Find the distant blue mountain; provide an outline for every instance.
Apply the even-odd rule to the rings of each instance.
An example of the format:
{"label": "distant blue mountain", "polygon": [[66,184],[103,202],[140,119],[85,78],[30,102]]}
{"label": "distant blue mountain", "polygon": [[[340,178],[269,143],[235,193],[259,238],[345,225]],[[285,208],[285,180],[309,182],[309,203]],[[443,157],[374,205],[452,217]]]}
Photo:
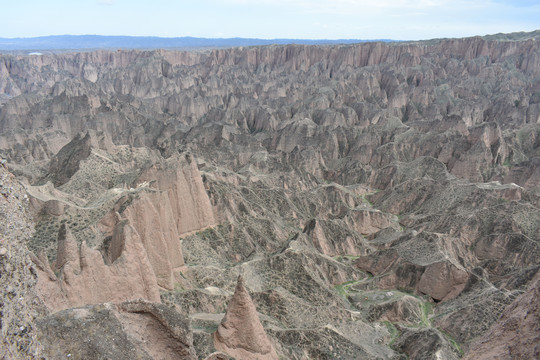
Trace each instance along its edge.
{"label": "distant blue mountain", "polygon": [[321,44],[346,44],[362,42],[389,42],[394,41],[387,39],[367,40],[351,39],[329,40],[283,39],[230,38],[207,38],[185,37],[168,38],[160,37],[122,36],[76,35],[61,35],[57,36],[50,36],[27,38],[0,38],[0,50],[16,51],[29,50],[68,50],[101,49],[138,49],[177,48],[215,48],[279,44],[306,44],[310,45]]}

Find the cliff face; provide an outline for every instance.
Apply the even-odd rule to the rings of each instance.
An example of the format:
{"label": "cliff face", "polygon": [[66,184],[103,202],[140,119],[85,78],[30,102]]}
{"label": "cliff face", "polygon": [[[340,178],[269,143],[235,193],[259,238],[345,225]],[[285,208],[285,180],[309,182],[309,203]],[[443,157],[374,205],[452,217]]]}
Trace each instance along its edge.
{"label": "cliff face", "polygon": [[[66,153],[66,157],[72,159],[80,154],[80,147],[87,149],[86,158],[78,161],[75,172],[87,174],[73,176],[63,185],[66,192],[54,188],[50,185],[27,187],[33,206],[33,212],[42,218],[41,224],[50,224],[34,237],[37,247],[47,246],[47,238],[53,240],[48,246],[56,250],[56,260],[51,264],[45,253],[34,259],[40,273],[38,288],[48,307],[55,310],[104,302],[143,299],[155,302],[160,302],[158,288],[173,290],[184,264],[180,237],[216,224],[214,213],[195,162],[178,155],[141,168],[126,163],[118,163],[99,153],[89,145],[94,135],[86,134],[88,140],[81,144],[79,136],[60,151]],[[96,171],[101,162],[108,162],[119,173],[110,180],[103,179],[104,171]],[[96,187],[89,192],[86,185],[88,181],[93,182]],[[92,229],[94,240],[86,237],[88,227]],[[126,155],[121,148],[115,152],[119,158]],[[128,186],[123,180],[132,177],[133,183]],[[115,180],[118,187],[106,188]],[[151,156],[145,152],[144,161],[149,161]],[[91,247],[96,242],[101,245],[96,249]],[[72,194],[78,194],[83,198],[75,198]]]}
{"label": "cliff face", "polygon": [[[470,349],[474,355],[488,332],[498,335],[499,318],[514,300],[526,308],[520,295],[530,291],[540,258],[540,96],[540,49],[537,41],[500,41],[473,38],[399,44],[374,43],[336,46],[267,46],[195,52],[155,51],[104,51],[31,57],[0,56],[0,154],[8,160],[9,169],[24,180],[37,230],[27,241],[38,273],[37,291],[50,311],[81,307],[116,329],[114,318],[129,322],[133,316],[116,309],[104,311],[86,305],[140,299],[171,305],[191,318],[192,343],[199,356],[226,357],[215,349],[235,355],[293,358],[458,358]],[[222,324],[225,307],[236,288],[239,273],[245,280]],[[514,336],[500,335],[504,342],[513,342]]]}
{"label": "cliff face", "polygon": [[36,279],[36,270],[31,261],[25,242],[33,233],[33,222],[27,213],[28,199],[23,188],[7,170],[3,162],[0,166],[0,214],[2,220],[0,224],[0,354],[0,358],[34,359],[40,357],[42,353],[42,347],[38,340],[34,321],[43,313],[42,304],[37,296],[35,289]]}
{"label": "cliff face", "polygon": [[491,359],[538,358],[540,355],[540,347],[537,336],[540,331],[540,307],[538,303],[538,298],[540,295],[540,283],[537,279],[529,290],[516,299],[511,305],[506,308],[502,315],[481,338],[477,340],[471,345],[471,349],[465,357],[465,359]]}
{"label": "cliff face", "polygon": [[104,356],[111,358],[125,360],[136,358],[148,360],[153,359],[183,359],[192,360],[197,358],[193,343],[193,335],[189,328],[189,319],[163,305],[150,303],[142,301],[132,301],[114,305],[109,303],[75,308],[61,311],[49,315],[37,321],[37,328],[47,336],[42,336],[47,358],[52,359],[72,358],[79,359],[98,358]]}
{"label": "cliff face", "polygon": [[216,224],[213,210],[203,184],[197,167],[192,160],[190,164],[168,161],[162,166],[154,166],[145,171],[136,182],[154,181],[157,191],[142,195],[133,201],[124,211],[121,216],[134,226],[147,253],[157,278],[158,285],[169,290],[173,289],[175,281],[174,275],[184,264],[184,260],[180,240],[181,237],[193,232],[199,231]]}
{"label": "cliff face", "polygon": [[[190,126],[214,123],[226,124],[253,132],[282,129],[289,124],[287,133],[278,132],[271,147],[290,152],[295,142],[305,129],[295,124],[305,118],[314,120],[312,130],[324,137],[326,127],[341,128],[391,122],[395,127],[398,119],[414,131],[401,141],[357,134],[338,134],[324,142],[324,155],[333,158],[344,156],[352,150],[363,149],[362,163],[381,166],[387,161],[374,150],[390,141],[396,156],[405,151],[417,156],[434,156],[447,164],[451,172],[475,181],[505,174],[492,174],[487,170],[494,164],[502,165],[508,159],[516,165],[530,158],[530,151],[519,142],[508,148],[501,131],[514,125],[537,124],[540,112],[533,79],[538,73],[538,46],[535,41],[517,42],[500,42],[474,38],[460,41],[449,40],[430,46],[419,44],[384,44],[376,43],[330,47],[302,46],[270,46],[196,53],[157,52],[102,52],[33,57],[2,57],[2,77],[20,83],[16,92],[3,91],[7,100],[0,110],[0,148],[6,158],[18,163],[48,159],[82,130],[93,129],[110,134],[116,143],[156,147],[166,153],[176,145],[182,125]],[[437,130],[436,141],[423,140],[426,127]],[[85,69],[94,68],[94,82],[85,79]],[[469,134],[467,128],[486,122],[490,123],[487,129],[480,127]],[[457,139],[450,129],[452,122],[461,129]],[[296,119],[293,126],[287,119]]]}
{"label": "cliff face", "polygon": [[38,268],[38,278],[37,291],[50,311],[54,311],[91,304],[129,300],[143,299],[155,302],[160,302],[157,280],[145,250],[135,230],[125,222],[116,225],[110,244],[111,249],[121,249],[119,255],[112,264],[105,264],[102,255],[99,251],[89,248],[84,241],[79,249],[75,239],[69,230],[63,224],[58,237],[58,248],[55,268],[59,275],[55,276],[45,255],[35,261]]}

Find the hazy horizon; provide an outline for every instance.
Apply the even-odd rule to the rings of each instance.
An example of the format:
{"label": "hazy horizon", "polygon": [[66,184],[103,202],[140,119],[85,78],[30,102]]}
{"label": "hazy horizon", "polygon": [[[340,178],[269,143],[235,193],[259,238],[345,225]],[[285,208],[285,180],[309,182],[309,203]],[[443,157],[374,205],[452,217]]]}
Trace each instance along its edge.
{"label": "hazy horizon", "polygon": [[[269,38],[251,37],[242,37],[238,36],[228,37],[203,37],[187,35],[188,36],[167,36],[145,35],[136,35],[114,34],[107,35],[97,34],[53,34],[36,36],[20,37],[6,37],[0,36],[1,39],[31,39],[53,37],[66,37],[70,36],[79,37],[94,37],[92,36],[101,37],[116,37],[139,38],[149,38],[172,39],[184,38],[205,39],[225,39],[223,40],[232,39],[249,39],[270,41],[273,40],[294,40],[321,41],[358,40],[394,40],[396,39],[384,38],[371,39],[355,38],[338,38],[334,39],[322,38],[315,38],[311,39],[290,37]],[[479,36],[490,35],[494,35],[492,34],[482,34]],[[535,29],[531,31],[540,30],[540,29]],[[418,39],[421,40],[430,40],[428,39]],[[398,41],[407,41],[405,40],[395,40]]]}
{"label": "hazy horizon", "polygon": [[143,0],[88,0],[77,2],[65,0],[38,1],[30,0],[3,4],[3,11],[7,15],[0,25],[0,38],[23,38],[62,35],[145,36],[165,37],[232,38],[332,40],[343,39],[366,39],[420,40],[449,37],[460,37],[536,30],[540,28],[540,3],[535,0],[456,0],[401,0],[261,0],[257,1],[239,0],[206,0],[183,2],[164,0],[156,0],[151,3]]}

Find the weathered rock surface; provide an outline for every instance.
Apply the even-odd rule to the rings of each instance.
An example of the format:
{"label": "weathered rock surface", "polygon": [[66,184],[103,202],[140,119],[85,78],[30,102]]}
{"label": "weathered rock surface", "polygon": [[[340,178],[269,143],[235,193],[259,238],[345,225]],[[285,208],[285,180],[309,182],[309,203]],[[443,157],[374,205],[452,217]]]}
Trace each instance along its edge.
{"label": "weathered rock surface", "polygon": [[118,305],[104,304],[74,308],[57,312],[40,319],[37,323],[41,339],[46,349],[47,359],[89,359],[94,358],[127,359],[197,359],[196,353],[193,347],[193,336],[190,329],[188,319],[163,305],[147,302],[136,301],[122,303]]}
{"label": "weathered rock surface", "polygon": [[456,360],[460,358],[460,355],[458,350],[452,347],[450,343],[441,333],[434,329],[417,329],[400,327],[401,335],[393,346],[408,355],[408,359],[443,359]]}
{"label": "weathered rock surface", "polygon": [[143,299],[156,302],[160,301],[157,281],[141,241],[132,227],[125,222],[121,222],[116,228],[109,245],[111,250],[117,250],[118,254],[111,264],[106,264],[100,252],[89,248],[84,241],[79,249],[73,236],[66,226],[62,225],[58,239],[58,248],[57,259],[54,267],[59,273],[58,277],[44,276],[50,264],[37,260],[38,276],[37,291],[48,308],[55,311],[72,307],[108,302],[121,302],[127,300]]}
{"label": "weathered rock surface", "polygon": [[235,291],[228,305],[226,314],[214,335],[214,346],[219,350],[239,359],[278,359],[277,353],[265,332],[263,327],[259,320],[256,309],[245,287],[243,278],[239,276]]}
{"label": "weathered rock surface", "polygon": [[[376,281],[378,287],[390,289],[397,288],[402,288],[425,294],[438,301],[451,299],[459,295],[466,285],[469,277],[468,273],[459,263],[450,261],[445,259],[444,249],[445,243],[435,234],[417,233],[404,235],[396,241],[397,245],[393,248],[382,250],[376,253],[359,257],[355,263],[359,268],[374,275],[379,275]],[[379,277],[384,274],[388,276]],[[423,247],[424,251],[419,250]]]}
{"label": "weathered rock surface", "polygon": [[[28,187],[35,213],[42,218],[44,224],[54,217],[59,229],[58,244],[53,269],[60,272],[59,279],[50,275],[40,277],[39,289],[51,310],[110,301],[115,302],[141,298],[159,303],[159,288],[173,289],[184,264],[180,236],[215,224],[214,212],[207,195],[195,162],[176,156],[128,174],[134,178],[130,188],[123,182],[127,172],[117,168],[118,176],[106,175],[110,180],[93,170],[102,162],[116,163],[103,155],[94,152],[83,163],[78,171],[63,187],[63,192],[46,185],[39,187]],[[87,214],[84,219],[93,229],[94,242],[88,239],[88,232],[67,230],[66,221],[81,230],[80,225],[72,220],[81,218],[81,212]],[[96,179],[93,185],[96,189],[112,182],[120,186],[98,194],[97,198],[87,198],[95,195],[85,187],[86,181]],[[64,212],[52,214],[46,205],[54,201],[63,205]],[[49,260],[36,261],[41,272],[47,272]],[[46,243],[44,233],[39,233],[36,240],[42,248]],[[116,156],[122,156],[123,149],[117,149]],[[69,149],[77,153],[75,145],[71,144]],[[93,136],[88,135],[88,142],[92,142]],[[46,231],[55,230],[48,226]],[[98,250],[94,248],[97,240]]]}
{"label": "weathered rock surface", "polygon": [[174,272],[184,265],[184,260],[181,245],[179,238],[189,233],[203,229],[216,224],[212,207],[203,184],[194,160],[187,164],[177,161],[168,161],[161,167],[155,166],[148,169],[137,179],[137,183],[144,183],[155,182],[156,192],[142,194],[131,202],[122,213],[121,217],[133,225],[148,255],[151,264],[160,286],[170,290],[174,288]]}
{"label": "weathered rock surface", "polygon": [[33,359],[42,357],[42,347],[37,338],[36,334],[35,321],[43,312],[42,305],[35,292],[36,272],[25,244],[26,239],[32,235],[33,230],[33,223],[27,211],[28,207],[28,201],[24,189],[7,170],[3,162],[0,166],[0,296],[0,359]]}
{"label": "weathered rock surface", "polygon": [[540,332],[540,281],[537,279],[530,289],[519,297],[505,309],[501,316],[490,328],[484,335],[471,344],[470,349],[463,358],[466,359],[532,359],[540,357],[540,344],[538,336]]}
{"label": "weathered rock surface", "polygon": [[[242,274],[258,312],[255,332],[265,333],[277,356],[294,359],[326,358],[455,358],[473,348],[516,298],[531,287],[540,262],[540,146],[540,44],[537,40],[511,41],[477,37],[416,43],[372,43],[336,46],[269,46],[194,52],[160,51],[102,51],[34,57],[1,55],[0,65],[0,152],[14,173],[24,178],[37,231],[28,241],[38,273],[38,289],[50,309],[141,298],[164,303],[192,319],[193,345],[200,356],[219,356],[213,340],[228,299]],[[248,347],[253,351],[266,343],[254,340]],[[240,339],[222,328],[223,339]]]}

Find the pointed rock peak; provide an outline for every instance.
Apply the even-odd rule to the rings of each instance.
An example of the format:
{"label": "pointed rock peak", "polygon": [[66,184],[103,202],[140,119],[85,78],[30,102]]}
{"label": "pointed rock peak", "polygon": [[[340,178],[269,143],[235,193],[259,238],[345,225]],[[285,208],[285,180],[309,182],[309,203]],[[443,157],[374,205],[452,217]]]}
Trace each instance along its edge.
{"label": "pointed rock peak", "polygon": [[42,248],[38,254],[38,258],[40,262],[43,266],[43,271],[49,276],[50,280],[55,281],[57,280],[57,278],[53,271],[51,267],[45,250],[43,249]]}
{"label": "pointed rock peak", "polygon": [[83,240],[81,244],[80,253],[80,263],[81,269],[83,269],[89,266],[89,261],[88,257],[89,249],[86,243],[87,242]]}
{"label": "pointed rock peak", "polygon": [[86,131],[85,139],[90,142],[92,148],[104,150],[109,151],[113,150],[115,147],[110,135],[106,132],[100,131],[96,131],[90,129]]}
{"label": "pointed rock peak", "polygon": [[311,234],[315,228],[319,226],[320,227],[319,223],[316,219],[312,219],[308,221],[304,227],[303,231],[302,232],[304,233]]}
{"label": "pointed rock peak", "polygon": [[37,257],[40,261],[45,267],[49,267],[50,265],[48,259],[47,254],[45,250],[46,249],[41,249],[38,254]]}
{"label": "pointed rock peak", "polygon": [[70,142],[60,149],[60,150],[51,160],[49,167],[49,177],[57,188],[58,187],[68,182],[73,175],[79,170],[79,165],[81,161],[89,157],[91,153],[92,147],[90,132],[77,134]]}
{"label": "pointed rock peak", "polygon": [[247,292],[247,290],[245,288],[245,283],[244,279],[242,275],[239,275],[237,279],[237,284],[235,289],[235,293],[238,291],[242,291]]}
{"label": "pointed rock peak", "polygon": [[68,227],[64,224],[62,224],[59,230],[57,242],[57,256],[55,269],[59,269],[69,263],[76,269],[80,269],[79,256],[79,252],[77,242],[75,238],[72,234]]}
{"label": "pointed rock peak", "polygon": [[110,241],[108,246],[107,255],[108,263],[111,264],[117,259],[121,256],[125,249],[126,245],[126,241],[130,241],[132,237],[137,236],[135,230],[129,225],[127,220],[121,220],[115,227]]}
{"label": "pointed rock peak", "polygon": [[278,359],[276,351],[268,338],[260,321],[254,304],[245,286],[243,277],[239,275],[234,294],[230,301],[226,314],[217,330],[214,334],[214,345],[217,350],[224,352],[238,359]]}
{"label": "pointed rock peak", "polygon": [[60,226],[58,236],[58,241],[65,241],[67,237],[70,237],[71,233],[68,227],[65,223],[64,223]]}

